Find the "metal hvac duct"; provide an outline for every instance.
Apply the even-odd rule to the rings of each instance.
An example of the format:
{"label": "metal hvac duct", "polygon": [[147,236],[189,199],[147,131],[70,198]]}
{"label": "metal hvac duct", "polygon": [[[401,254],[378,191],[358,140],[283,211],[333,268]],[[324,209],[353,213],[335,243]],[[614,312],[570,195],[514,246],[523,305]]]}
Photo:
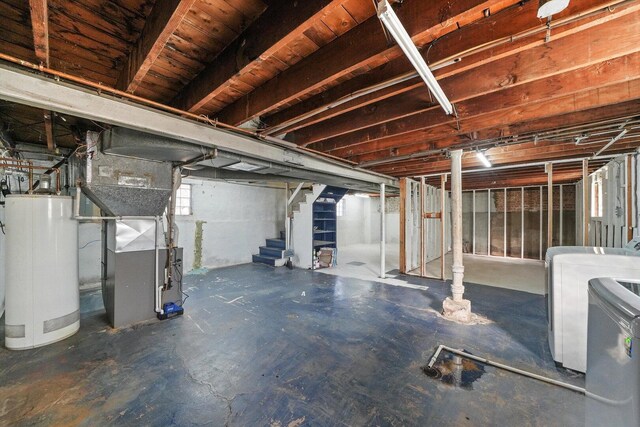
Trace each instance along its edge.
{"label": "metal hvac duct", "polygon": [[87,132],[87,143],[86,164],[81,170],[81,182],[83,192],[99,207],[109,216],[158,216],[163,214],[168,203],[172,189],[171,181],[172,169],[172,164],[168,162],[141,159],[106,153],[102,150],[103,142],[112,139],[112,130],[108,130],[100,134],[93,132]]}

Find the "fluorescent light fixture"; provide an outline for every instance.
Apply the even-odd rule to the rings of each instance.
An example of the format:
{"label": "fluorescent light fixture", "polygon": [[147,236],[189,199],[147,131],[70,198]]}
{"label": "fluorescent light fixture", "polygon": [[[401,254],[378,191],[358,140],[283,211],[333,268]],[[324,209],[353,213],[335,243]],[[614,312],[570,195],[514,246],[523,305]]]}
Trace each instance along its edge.
{"label": "fluorescent light fixture", "polygon": [[453,107],[421,55],[387,0],[382,0],[378,3],[377,12],[379,18],[412,64],[420,76],[424,81],[433,95],[448,115],[453,115]]}
{"label": "fluorescent light fixture", "polygon": [[266,166],[257,165],[241,161],[237,163],[223,167],[226,169],[244,171],[249,172],[258,170],[266,168],[264,167]]}
{"label": "fluorescent light fixture", "polygon": [[543,19],[547,18],[562,11],[569,6],[569,0],[539,0],[539,7],[537,17]]}
{"label": "fluorescent light fixture", "polygon": [[484,152],[478,150],[477,152],[476,150],[476,154],[479,160],[482,162],[485,167],[492,167],[492,165],[485,155]]}
{"label": "fluorescent light fixture", "polygon": [[357,193],[356,192],[355,197],[364,198],[368,198],[370,197],[368,193]]}

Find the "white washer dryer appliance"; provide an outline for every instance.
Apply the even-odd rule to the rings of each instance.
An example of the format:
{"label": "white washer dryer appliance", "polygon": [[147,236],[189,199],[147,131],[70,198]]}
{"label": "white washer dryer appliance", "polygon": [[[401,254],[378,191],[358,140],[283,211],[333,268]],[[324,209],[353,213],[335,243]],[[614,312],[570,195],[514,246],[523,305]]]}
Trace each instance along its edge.
{"label": "white washer dryer appliance", "polygon": [[581,372],[586,372],[588,305],[588,280],[600,277],[617,277],[640,278],[640,238],[634,238],[623,248],[612,248],[569,246],[553,247],[547,250],[545,260],[546,270],[546,288],[549,344],[552,355],[556,362],[566,368]]}

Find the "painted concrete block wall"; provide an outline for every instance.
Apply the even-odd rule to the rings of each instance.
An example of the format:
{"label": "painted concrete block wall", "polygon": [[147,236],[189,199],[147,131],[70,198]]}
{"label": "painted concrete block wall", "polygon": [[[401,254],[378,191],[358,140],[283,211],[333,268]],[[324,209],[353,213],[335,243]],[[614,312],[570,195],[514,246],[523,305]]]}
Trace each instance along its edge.
{"label": "painted concrete block wall", "polygon": [[[338,217],[338,246],[346,246],[356,244],[376,244],[380,242],[380,203],[379,198],[374,198],[360,197],[352,195],[348,195],[343,198],[345,204],[343,217]],[[400,223],[399,210],[399,197],[388,197],[386,201],[386,239],[387,243],[399,243],[399,227]]]}
{"label": "painted concrete block wall", "polygon": [[[399,243],[399,230],[400,226],[399,203],[399,197],[387,197],[385,201],[386,215],[385,219],[386,233],[386,243]],[[367,237],[368,241],[365,243],[380,243],[380,233],[381,229],[380,224],[380,202],[379,198],[368,198],[370,221],[369,233]]]}
{"label": "painted concrete block wall", "polygon": [[[184,248],[184,271],[188,272],[194,268],[196,241],[195,236],[198,220],[202,225],[200,267],[211,268],[251,262],[251,255],[258,252],[260,246],[265,245],[265,239],[279,237],[280,230],[284,230],[284,190],[200,180],[185,180],[184,182],[192,185],[192,208],[194,215],[178,216],[176,221],[179,231],[178,244]],[[101,224],[97,222],[79,223],[79,279],[81,287],[98,284],[101,278]],[[82,214],[87,215],[99,215],[83,196]]]}
{"label": "painted concrete block wall", "polygon": [[[187,272],[199,267],[212,268],[251,262],[251,255],[257,253],[259,246],[265,246],[265,239],[279,237],[280,231],[284,229],[285,190],[220,182],[197,180],[186,180],[182,183],[192,185],[192,209],[193,215],[176,217],[176,223],[179,229],[178,244],[184,248],[183,269]],[[201,236],[196,234],[199,222],[201,226]]]}
{"label": "painted concrete block wall", "polygon": [[338,235],[338,246],[368,243],[368,239],[365,232],[365,204],[368,211],[368,199],[351,195],[346,195],[342,200],[344,207],[344,215],[338,217],[337,225]]}

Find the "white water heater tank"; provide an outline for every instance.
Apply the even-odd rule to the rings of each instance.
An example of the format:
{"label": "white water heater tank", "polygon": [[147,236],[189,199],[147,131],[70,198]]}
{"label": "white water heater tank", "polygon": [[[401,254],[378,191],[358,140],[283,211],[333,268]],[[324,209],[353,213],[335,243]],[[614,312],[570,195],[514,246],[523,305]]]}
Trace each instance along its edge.
{"label": "white water heater tank", "polygon": [[7,195],[5,207],[5,252],[6,295],[5,300],[5,346],[10,349],[27,349],[45,345],[67,338],[78,331],[80,322],[78,270],[78,226],[73,216],[72,197],[49,195]]}

